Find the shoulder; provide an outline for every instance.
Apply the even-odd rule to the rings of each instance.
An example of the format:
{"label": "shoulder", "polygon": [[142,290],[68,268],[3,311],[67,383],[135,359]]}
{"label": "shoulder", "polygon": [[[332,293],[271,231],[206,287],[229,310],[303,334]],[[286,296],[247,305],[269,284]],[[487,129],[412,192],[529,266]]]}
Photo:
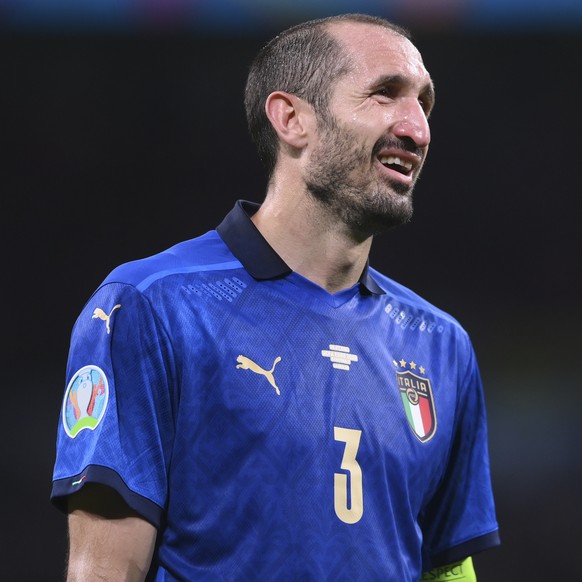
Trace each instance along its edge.
{"label": "shoulder", "polygon": [[82,354],[99,349],[105,352],[109,350],[110,340],[122,337],[128,343],[140,336],[144,337],[169,336],[167,325],[176,315],[181,303],[175,299],[182,286],[181,275],[222,268],[226,265],[239,265],[216,231],[212,230],[196,238],[179,243],[155,255],[122,264],[109,273],[87,300],[75,322],[73,335],[75,346],[82,346]]}
{"label": "shoulder", "polygon": [[120,265],[111,272],[103,282],[102,286],[114,283],[124,284],[133,286],[142,292],[153,283],[173,274],[210,270],[216,269],[231,263],[238,263],[215,230],[212,230],[196,238],[179,243],[168,249],[154,255]]}
{"label": "shoulder", "polygon": [[386,309],[396,310],[401,317],[406,318],[414,314],[418,317],[422,316],[428,323],[429,321],[441,326],[452,328],[463,336],[468,334],[456,318],[436,306],[409,288],[397,282],[374,269],[370,268],[370,271],[377,283],[383,288],[386,293],[388,305],[387,304]]}

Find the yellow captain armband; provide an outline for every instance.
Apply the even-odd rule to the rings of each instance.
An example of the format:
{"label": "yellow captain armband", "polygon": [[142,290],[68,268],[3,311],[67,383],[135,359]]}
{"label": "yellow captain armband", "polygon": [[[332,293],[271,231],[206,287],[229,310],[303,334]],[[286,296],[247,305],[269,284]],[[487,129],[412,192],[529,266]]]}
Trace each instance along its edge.
{"label": "yellow captain armband", "polygon": [[429,581],[434,582],[476,582],[477,580],[471,556],[462,561],[452,564],[435,568],[424,573],[421,578],[421,582],[425,582]]}

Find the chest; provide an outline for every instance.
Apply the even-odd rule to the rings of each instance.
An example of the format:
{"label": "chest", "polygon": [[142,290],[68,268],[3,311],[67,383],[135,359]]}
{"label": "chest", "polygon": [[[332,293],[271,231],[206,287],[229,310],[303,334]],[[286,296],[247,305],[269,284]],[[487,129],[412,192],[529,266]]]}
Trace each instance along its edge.
{"label": "chest", "polygon": [[315,310],[311,307],[270,300],[266,309],[264,302],[250,303],[220,312],[215,309],[192,317],[187,329],[180,332],[177,346],[181,399],[178,430],[185,446],[219,465],[232,462],[233,458],[253,458],[253,463],[277,464],[277,473],[294,472],[307,463],[311,469],[326,467],[328,474],[350,462],[367,467],[368,478],[383,479],[386,474],[395,475],[422,490],[432,489],[441,477],[449,451],[458,396],[458,364],[452,342],[442,333],[404,327],[380,305],[371,309]]}

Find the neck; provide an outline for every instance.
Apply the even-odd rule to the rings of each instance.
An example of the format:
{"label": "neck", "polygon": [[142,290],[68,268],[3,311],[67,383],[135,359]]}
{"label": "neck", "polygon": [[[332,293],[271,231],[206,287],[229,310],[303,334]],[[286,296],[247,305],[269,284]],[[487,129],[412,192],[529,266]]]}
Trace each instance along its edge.
{"label": "neck", "polygon": [[335,293],[353,286],[359,279],[367,261],[373,237],[361,241],[351,235],[347,227],[336,218],[329,216],[317,201],[313,200],[310,195],[304,192],[292,194],[286,189],[284,194],[280,192],[284,187],[271,184],[265,200],[258,212],[251,219],[264,237],[291,269],[330,292]]}

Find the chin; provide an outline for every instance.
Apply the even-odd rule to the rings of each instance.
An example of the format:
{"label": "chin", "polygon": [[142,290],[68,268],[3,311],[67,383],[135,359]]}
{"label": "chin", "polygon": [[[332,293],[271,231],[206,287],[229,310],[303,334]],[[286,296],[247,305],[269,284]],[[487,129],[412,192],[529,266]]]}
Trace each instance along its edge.
{"label": "chin", "polygon": [[361,238],[365,238],[382,233],[393,228],[410,222],[413,214],[413,210],[412,199],[407,197],[406,200],[400,200],[397,202],[391,197],[388,204],[385,199],[383,204],[354,209],[346,216],[351,227],[357,232]]}
{"label": "chin", "polygon": [[375,235],[405,224],[411,221],[412,217],[412,211],[408,212],[395,214],[386,214],[373,218],[370,222],[370,234]]}
{"label": "chin", "polygon": [[394,185],[389,193],[385,194],[378,193],[372,197],[372,201],[367,210],[369,214],[368,220],[373,224],[376,224],[385,229],[407,223],[412,219],[413,210],[412,187],[398,183]]}

